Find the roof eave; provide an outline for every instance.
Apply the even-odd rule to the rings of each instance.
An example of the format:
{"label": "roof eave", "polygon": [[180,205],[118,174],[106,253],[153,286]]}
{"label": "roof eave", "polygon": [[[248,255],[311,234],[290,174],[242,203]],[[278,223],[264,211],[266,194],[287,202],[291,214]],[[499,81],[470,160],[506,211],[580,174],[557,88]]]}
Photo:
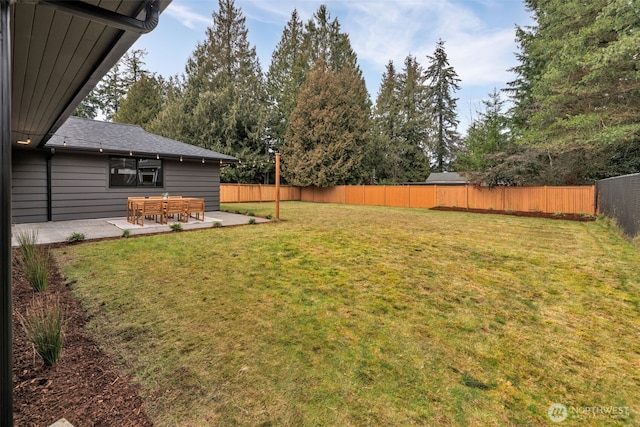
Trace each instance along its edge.
{"label": "roof eave", "polygon": [[218,162],[221,164],[231,164],[238,163],[240,159],[224,156],[224,157],[212,155],[199,156],[191,155],[182,155],[174,153],[130,151],[96,147],[66,147],[62,145],[55,144],[49,144],[42,149],[46,150],[53,150],[52,153],[75,153],[82,154],[105,155],[114,155],[128,157],[128,156],[135,157],[153,158],[182,160],[207,161]]}

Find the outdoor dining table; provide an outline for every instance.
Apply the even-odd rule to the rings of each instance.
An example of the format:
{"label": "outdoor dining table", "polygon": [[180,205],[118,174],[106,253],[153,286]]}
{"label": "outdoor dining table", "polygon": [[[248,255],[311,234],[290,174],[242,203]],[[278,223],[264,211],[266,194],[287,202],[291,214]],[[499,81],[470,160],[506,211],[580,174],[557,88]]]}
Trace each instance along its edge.
{"label": "outdoor dining table", "polygon": [[[145,217],[160,217],[160,224],[167,224],[169,216],[177,215],[183,219],[182,222],[188,222],[189,218],[192,217],[198,220],[204,220],[204,215],[205,207],[204,199],[200,198],[176,196],[164,197],[160,196],[138,197],[133,196],[127,198],[127,221],[133,224],[138,224],[140,219],[140,225],[144,226],[144,221]],[[173,206],[169,211],[170,202],[175,202],[171,204],[175,206],[176,202],[182,202],[180,207]],[[152,205],[150,210],[144,209],[148,205]]]}

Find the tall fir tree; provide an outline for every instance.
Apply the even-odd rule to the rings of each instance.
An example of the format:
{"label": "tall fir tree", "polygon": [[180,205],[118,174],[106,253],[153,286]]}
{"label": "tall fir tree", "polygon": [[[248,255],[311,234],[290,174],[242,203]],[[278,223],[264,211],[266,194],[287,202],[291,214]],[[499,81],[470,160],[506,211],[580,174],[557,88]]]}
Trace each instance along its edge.
{"label": "tall fir tree", "polygon": [[104,77],[96,88],[96,94],[101,102],[101,111],[107,121],[112,121],[113,117],[118,111],[122,97],[126,95],[127,87],[124,79],[123,78],[123,64],[118,61]]}
{"label": "tall fir tree", "polygon": [[301,89],[298,103],[292,114],[286,136],[287,143],[282,145],[283,177],[292,185],[307,186],[313,185],[323,187],[341,184],[353,184],[362,182],[366,173],[362,163],[364,152],[369,141],[370,119],[370,106],[368,102],[368,94],[358,72],[347,65],[338,71],[333,71],[320,60],[308,75]]}
{"label": "tall fir tree", "polygon": [[405,59],[403,68],[400,78],[400,86],[399,95],[402,118],[400,133],[399,147],[401,154],[401,167],[403,171],[402,182],[418,182],[426,180],[430,170],[428,153],[430,132],[433,126],[429,108],[429,93],[425,83],[426,78],[422,67],[414,56],[408,55]]}
{"label": "tall fir tree", "polygon": [[460,80],[454,69],[449,63],[444,46],[444,41],[438,40],[433,56],[427,56],[430,63],[425,73],[428,88],[428,92],[434,124],[434,129],[431,140],[431,147],[434,160],[434,171],[441,172],[447,170],[454,158],[460,137],[457,131],[458,120],[456,111],[457,99],[453,97],[455,91],[460,89],[459,84]]}
{"label": "tall fir tree", "polygon": [[351,46],[348,34],[342,32],[340,24],[337,18],[331,19],[331,15],[326,5],[321,5],[310,20],[306,23],[305,39],[304,39],[308,69],[314,66],[318,60],[323,61],[332,71],[339,71],[342,67],[347,66],[360,73],[360,69],[357,63],[357,56]]}
{"label": "tall fir tree", "polygon": [[72,114],[73,116],[85,118],[94,120],[98,115],[101,109],[101,103],[94,90],[92,90],[81,102],[76,108]]}
{"label": "tall fir tree", "polygon": [[[291,146],[295,143],[288,140],[292,114],[301,102],[309,102],[300,95],[302,85],[306,85],[312,69],[317,72],[315,65],[321,62],[325,71],[332,73],[329,80],[346,78],[341,73],[343,68],[348,70],[349,79],[353,80],[357,94],[354,99],[363,104],[358,107],[361,111],[369,111],[366,120],[370,122],[371,105],[362,73],[357,63],[357,56],[351,46],[348,34],[342,32],[338,20],[332,18],[327,8],[323,4],[302,29],[295,11],[285,30],[280,43],[274,54],[267,85],[269,89],[269,99],[275,100],[276,104],[272,104],[272,109],[276,109],[275,119],[278,123],[268,131],[273,131],[274,138],[283,153],[296,152]],[[373,176],[373,168],[363,163],[361,151],[367,152],[365,159],[370,159],[374,149],[371,143],[370,128],[358,138],[359,157],[353,161],[359,166],[351,172],[351,180],[372,182]],[[341,129],[348,129],[353,125],[352,118],[345,116],[334,116],[335,121],[326,125],[334,128],[327,132],[337,132]],[[280,85],[287,92],[271,94],[271,90],[276,90]],[[283,61],[290,61],[285,67]],[[276,103],[282,100],[282,106]],[[283,166],[286,161],[283,154]],[[363,93],[358,91],[364,87]],[[285,74],[290,70],[290,76]],[[354,79],[358,80],[357,85]]]}
{"label": "tall fir tree", "polygon": [[541,1],[527,0],[526,5],[533,15],[537,25],[518,31],[521,64],[515,68],[517,79],[509,85],[515,102],[515,132],[521,145],[537,154],[544,166],[538,179],[550,184],[565,184],[588,183],[601,178],[640,171],[640,108],[640,76],[638,72],[638,48],[640,41],[639,0],[595,0],[587,3],[576,0],[557,0]]}
{"label": "tall fir tree", "polygon": [[164,80],[153,75],[150,76],[144,75],[141,78],[130,86],[125,98],[121,100],[119,109],[113,117],[114,122],[133,124],[147,128],[149,123],[155,119],[164,106],[166,95],[166,90]]}
{"label": "tall fir tree", "polygon": [[119,60],[80,104],[76,109],[73,114],[77,116],[94,119],[98,116],[102,116],[106,121],[112,121],[119,109],[122,101],[131,86],[144,76],[148,76],[149,72],[145,67],[144,56],[148,53],[144,50],[139,49],[135,49],[128,52]]}
{"label": "tall fir tree", "polygon": [[504,111],[505,102],[501,97],[500,92],[496,88],[489,94],[489,98],[483,101],[483,110],[478,112],[478,118],[472,121],[467,131],[463,146],[456,159],[456,170],[474,173],[483,172],[496,166],[496,154],[504,152],[509,148],[510,138],[509,119]]}
{"label": "tall fir tree", "polygon": [[399,96],[400,87],[399,76],[392,61],[389,61],[385,69],[373,112],[373,127],[374,131],[373,140],[376,145],[374,152],[375,156],[371,163],[375,163],[375,179],[381,182],[403,182],[403,171],[401,159],[403,154],[402,145],[404,141],[401,137],[402,115]]}
{"label": "tall fir tree", "polygon": [[182,141],[238,157],[242,163],[222,169],[221,179],[226,182],[264,182],[273,169],[268,143],[264,135],[266,120],[266,103],[262,75],[255,48],[250,46],[247,35],[246,20],[240,9],[236,8],[233,0],[219,0],[218,11],[212,14],[213,23],[206,31],[206,40],[197,45],[186,66],[184,89],[180,98],[174,101],[179,105],[168,105],[165,113],[161,114],[158,120],[166,120],[170,129],[163,130],[163,123],[155,123],[151,126],[166,136],[172,135]]}
{"label": "tall fir tree", "polygon": [[380,165],[383,167],[379,176],[383,179],[394,183],[413,182],[423,182],[430,172],[429,139],[433,126],[424,70],[413,55],[405,57],[403,70],[398,74],[392,62],[388,63],[374,109],[374,125],[375,133],[378,138],[379,149],[382,153]]}
{"label": "tall fir tree", "polygon": [[288,126],[290,116],[296,105],[300,87],[304,81],[308,66],[305,60],[304,41],[304,26],[299,17],[297,10],[294,10],[290,19],[284,29],[280,40],[272,55],[270,67],[267,73],[265,85],[269,106],[269,119],[267,131],[273,149],[277,151],[282,143]]}
{"label": "tall fir tree", "polygon": [[164,80],[164,98],[163,107],[158,113],[155,118],[151,120],[145,125],[145,129],[149,132],[164,136],[173,139],[188,142],[185,136],[186,128],[182,111],[182,103],[184,92],[184,86],[185,84],[183,76],[177,75]]}

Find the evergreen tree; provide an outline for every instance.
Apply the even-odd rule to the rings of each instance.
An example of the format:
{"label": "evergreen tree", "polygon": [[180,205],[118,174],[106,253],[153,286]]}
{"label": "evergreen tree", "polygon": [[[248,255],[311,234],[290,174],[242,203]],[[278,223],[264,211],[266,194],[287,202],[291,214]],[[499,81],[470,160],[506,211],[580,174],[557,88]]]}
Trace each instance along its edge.
{"label": "evergreen tree", "polygon": [[271,63],[266,78],[266,91],[270,108],[269,121],[267,131],[275,152],[283,142],[291,113],[295,107],[300,87],[304,81],[307,70],[304,51],[304,26],[298,15],[298,11],[294,10],[289,21],[284,29],[280,41],[272,55]]}
{"label": "evergreen tree", "polygon": [[331,15],[326,6],[322,4],[314,15],[308,22],[306,26],[305,39],[304,39],[308,69],[315,65],[318,60],[324,61],[325,65],[334,71],[339,71],[343,66],[348,66],[360,74],[360,69],[357,63],[357,56],[351,46],[348,34],[341,32],[341,28],[337,18],[331,20]]}
{"label": "evergreen tree", "polygon": [[298,103],[292,114],[286,136],[286,143],[282,147],[283,177],[293,185],[306,186],[312,185],[325,187],[341,184],[351,184],[361,182],[365,173],[362,166],[365,147],[369,140],[370,120],[370,107],[368,103],[368,94],[358,72],[347,65],[338,71],[334,71],[319,60],[316,66],[308,75],[301,89]]}
{"label": "evergreen tree", "polygon": [[143,75],[139,80],[130,86],[125,98],[121,100],[120,107],[113,118],[114,122],[134,124],[142,126],[144,129],[157,116],[162,109],[164,104],[164,93],[165,91],[163,79],[150,76]]}
{"label": "evergreen tree", "polygon": [[124,79],[122,77],[122,63],[118,61],[103,78],[96,88],[96,95],[101,103],[101,111],[107,121],[111,121],[119,108],[122,97],[126,95],[127,89]]}
{"label": "evergreen tree", "polygon": [[640,171],[640,157],[636,156],[640,149],[640,77],[638,73],[638,47],[640,43],[640,25],[637,0],[595,0],[591,2],[550,0],[545,2],[529,0],[525,3],[533,14],[537,25],[519,33],[522,66],[516,67],[518,77],[510,86],[515,99],[516,127],[519,143],[540,154],[539,158],[546,159],[544,176],[552,177],[554,183],[586,183],[601,178]]}
{"label": "evergreen tree", "polygon": [[129,51],[118,61],[81,103],[78,108],[74,111],[74,115],[94,119],[99,115],[103,116],[105,120],[111,121],[119,110],[122,100],[126,95],[130,86],[137,82],[141,77],[149,75],[149,71],[144,68],[145,64],[143,59],[147,52],[139,49]]}
{"label": "evergreen tree", "polygon": [[92,90],[81,102],[74,111],[72,115],[78,117],[90,119],[95,119],[98,115],[101,108],[101,104],[94,90]]}
{"label": "evergreen tree", "polygon": [[392,61],[389,61],[383,74],[382,81],[378,94],[373,112],[374,140],[376,146],[374,162],[369,162],[376,164],[375,176],[379,181],[402,182],[403,178],[403,172],[401,161],[403,151],[401,147],[404,142],[400,135],[400,130],[402,123],[401,109],[399,95],[399,77]]}
{"label": "evergreen tree", "polygon": [[213,13],[213,24],[206,31],[206,40],[197,45],[186,66],[184,88],[181,97],[168,105],[166,111],[157,118],[168,123],[166,131],[164,123],[153,123],[151,127],[166,136],[171,136],[182,141],[238,157],[242,163],[222,169],[221,178],[224,182],[264,182],[273,168],[268,142],[264,136],[266,120],[266,105],[262,75],[255,48],[249,45],[245,20],[240,9],[236,8],[233,0],[219,0],[219,10]]}
{"label": "evergreen tree", "polygon": [[181,76],[173,76],[164,81],[164,97],[163,107],[158,113],[155,118],[146,123],[145,129],[149,132],[184,142],[189,142],[185,137],[187,130],[182,109],[182,103],[185,83]]}
{"label": "evergreen tree", "polygon": [[125,86],[129,87],[145,77],[149,77],[150,73],[145,67],[144,57],[148,54],[145,49],[134,49],[127,52],[120,61],[122,65],[123,71],[121,78]]}
{"label": "evergreen tree", "polygon": [[[289,132],[293,113],[303,102],[307,103],[308,99],[302,99],[300,94],[301,86],[307,84],[312,69],[319,73],[314,64],[323,63],[322,67],[326,72],[331,71],[330,77],[325,77],[330,80],[341,79],[358,79],[358,84],[354,83],[354,100],[362,103],[358,108],[369,113],[362,120],[370,122],[370,102],[362,73],[357,64],[357,56],[351,47],[348,35],[341,32],[340,25],[337,19],[332,19],[327,8],[323,4],[303,28],[295,10],[285,29],[279,45],[273,55],[272,62],[267,79],[268,96],[271,101],[272,114],[268,131],[273,142],[282,153],[296,151],[292,147],[295,143],[286,139],[287,135],[298,134]],[[351,171],[350,180],[372,182],[375,171],[371,163],[363,163],[363,158],[373,161],[374,148],[371,143],[370,129],[366,129],[358,139],[358,158],[353,159],[353,164],[357,164],[358,168]],[[341,129],[349,129],[353,124],[353,117],[347,116],[334,116],[334,122],[326,125],[332,127],[327,133],[337,132]],[[333,89],[339,91],[339,84],[334,84]],[[347,70],[345,74],[340,73],[343,69]]]}
{"label": "evergreen tree", "polygon": [[459,139],[457,128],[458,122],[456,111],[457,98],[452,97],[455,90],[460,90],[459,84],[460,80],[452,66],[450,66],[444,47],[444,41],[438,40],[433,56],[428,56],[430,64],[426,71],[425,76],[427,80],[428,91],[434,124],[434,131],[431,143],[433,155],[435,162],[434,169],[439,172],[445,171],[453,160]]}
{"label": "evergreen tree", "polygon": [[403,71],[400,76],[399,96],[402,119],[400,130],[400,139],[395,150],[400,152],[400,166],[403,173],[401,182],[424,182],[430,171],[428,153],[429,134],[433,126],[432,119],[430,115],[429,93],[425,83],[425,75],[423,69],[414,56],[408,55],[405,60]]}
{"label": "evergreen tree", "polygon": [[495,154],[503,152],[508,148],[510,142],[509,127],[509,121],[503,110],[505,101],[501,99],[500,92],[495,88],[489,95],[489,100],[483,100],[484,111],[479,112],[479,117],[472,122],[467,131],[467,135],[464,140],[464,148],[459,154],[456,162],[458,170],[473,172],[481,172],[495,166]]}
{"label": "evergreen tree", "polygon": [[410,182],[423,182],[430,172],[428,152],[429,133],[432,127],[427,87],[425,85],[425,75],[423,69],[414,56],[409,55],[405,58],[403,71],[397,74],[392,62],[387,65],[374,111],[374,123],[379,146],[378,150],[384,153],[381,160],[381,178],[395,183]]}

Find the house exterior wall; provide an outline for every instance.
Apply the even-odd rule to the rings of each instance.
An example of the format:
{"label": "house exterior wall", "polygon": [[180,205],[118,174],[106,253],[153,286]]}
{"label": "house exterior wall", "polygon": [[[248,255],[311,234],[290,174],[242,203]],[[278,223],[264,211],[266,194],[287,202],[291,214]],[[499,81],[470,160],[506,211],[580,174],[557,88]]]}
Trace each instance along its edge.
{"label": "house exterior wall", "polygon": [[[204,198],[206,210],[218,210],[220,202],[220,166],[214,162],[186,161],[163,159],[164,187],[143,187],[109,188],[109,155],[90,155],[79,153],[56,153],[51,160],[51,195],[52,201],[51,212],[53,221],[118,217],[126,216],[127,197],[159,195],[165,192],[176,195]],[[13,215],[13,223],[22,223],[47,221],[46,153],[40,152],[23,156],[14,162],[13,196],[14,200]]]}
{"label": "house exterior wall", "polygon": [[44,153],[27,150],[14,150],[12,154],[12,177],[11,181],[12,201],[12,219],[14,223],[23,223],[42,222],[47,221],[47,202],[46,179],[46,158]]}

